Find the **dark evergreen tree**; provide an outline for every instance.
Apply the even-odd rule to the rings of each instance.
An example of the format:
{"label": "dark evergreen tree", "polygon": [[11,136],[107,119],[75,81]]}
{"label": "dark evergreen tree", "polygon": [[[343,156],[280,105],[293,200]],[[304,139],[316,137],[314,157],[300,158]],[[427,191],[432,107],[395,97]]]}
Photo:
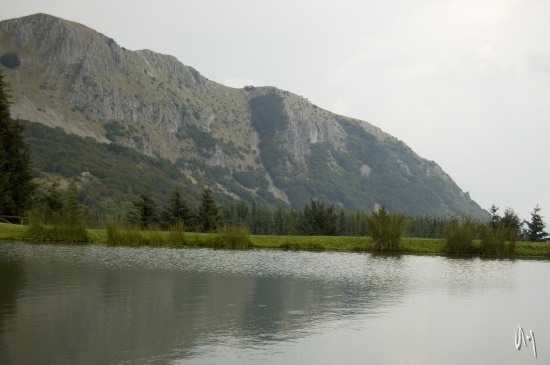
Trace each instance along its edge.
{"label": "dark evergreen tree", "polygon": [[541,208],[537,205],[531,214],[531,222],[525,221],[527,227],[523,235],[526,240],[533,242],[539,242],[543,241],[547,238],[548,234],[544,229],[546,225],[545,224],[542,218],[543,218],[539,213]]}
{"label": "dark evergreen tree", "polygon": [[278,207],[274,215],[274,230],[275,230],[274,234],[277,235],[284,235],[288,233],[289,227],[287,216],[287,215],[284,210],[280,207]]}
{"label": "dark evergreen tree", "polygon": [[518,216],[512,208],[506,208],[503,216],[500,220],[500,225],[509,232],[510,239],[519,239],[521,236],[521,230],[522,222]]}
{"label": "dark evergreen tree", "polygon": [[186,227],[189,227],[191,222],[192,217],[192,213],[185,200],[179,187],[176,187],[172,192],[170,196],[166,206],[164,210],[164,215],[163,224],[168,228],[180,222],[184,223]]}
{"label": "dark evergreen tree", "polygon": [[150,187],[146,186],[140,190],[139,196],[137,198],[133,203],[134,208],[129,214],[128,219],[130,223],[139,225],[143,229],[151,228],[155,226],[159,223],[158,208],[157,203],[154,198]]}
{"label": "dark evergreen tree", "polygon": [[244,201],[239,201],[236,203],[234,203],[228,206],[224,206],[223,211],[223,217],[225,224],[232,226],[242,226],[247,225],[248,222],[249,208],[248,204]]}
{"label": "dark evergreen tree", "polygon": [[9,112],[10,98],[7,89],[7,85],[4,80],[4,76],[0,71],[0,215],[22,215],[29,206],[31,196],[35,186],[32,182],[32,173],[28,148],[23,136],[23,127],[19,122],[12,119]]}
{"label": "dark evergreen tree", "polygon": [[348,224],[348,220],[346,217],[345,211],[342,208],[337,214],[338,216],[336,224],[336,231],[340,233],[341,234],[348,235],[352,235],[350,234],[349,233]]}
{"label": "dark evergreen tree", "polygon": [[298,230],[297,224],[299,215],[297,211],[293,209],[291,209],[288,214],[287,218],[288,226],[287,232],[284,234],[292,235],[296,234]]}
{"label": "dark evergreen tree", "polygon": [[501,225],[501,220],[503,219],[499,216],[498,212],[499,208],[494,204],[493,204],[490,209],[490,213],[491,217],[489,223],[490,229],[491,227],[494,231],[495,230]]}
{"label": "dark evergreen tree", "polygon": [[[509,254],[513,252],[515,246],[515,242],[521,237],[521,229],[522,223],[517,215],[512,208],[506,208],[504,215],[501,217],[498,213],[499,207],[494,204],[490,208],[490,219],[485,226],[480,226],[479,233],[481,237],[481,250],[483,254],[496,255],[500,255],[506,252]],[[504,243],[508,242],[507,250]]]}
{"label": "dark evergreen tree", "polygon": [[239,201],[235,206],[235,221],[234,225],[240,226],[245,224],[248,218],[249,212],[249,206],[246,202],[242,201]]}
{"label": "dark evergreen tree", "polygon": [[300,229],[303,234],[310,235],[318,235],[331,236],[337,234],[337,222],[338,216],[333,205],[327,206],[325,204],[322,200],[311,200],[309,204],[306,205],[303,210],[303,214],[301,218]]}
{"label": "dark evergreen tree", "polygon": [[201,201],[198,212],[198,226],[202,232],[211,232],[217,229],[221,220],[220,215],[220,208],[217,204],[212,195],[212,190],[207,187],[202,191]]}
{"label": "dark evergreen tree", "polygon": [[274,223],[271,210],[268,208],[261,206],[255,202],[253,202],[250,217],[251,222],[250,225],[250,230],[252,234],[265,235],[272,234],[273,230],[273,223]]}

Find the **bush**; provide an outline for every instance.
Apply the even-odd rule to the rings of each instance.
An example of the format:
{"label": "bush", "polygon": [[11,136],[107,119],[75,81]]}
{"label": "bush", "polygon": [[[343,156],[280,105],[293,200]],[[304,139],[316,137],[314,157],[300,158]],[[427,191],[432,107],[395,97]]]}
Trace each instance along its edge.
{"label": "bush", "polygon": [[215,242],[214,246],[218,247],[238,249],[252,248],[252,243],[250,240],[250,232],[247,227],[239,226],[231,226],[229,227],[224,227],[220,232],[217,238],[213,241]]}
{"label": "bush", "polygon": [[[51,226],[47,226],[43,225],[41,220],[36,218],[31,219],[31,223],[24,235],[24,238],[32,241],[55,242],[88,242],[89,239],[86,228],[82,221],[72,219],[61,214],[54,216],[53,223]],[[39,215],[39,213],[34,213],[35,217]]]}
{"label": "bush", "polygon": [[144,239],[143,244],[151,246],[164,246],[166,243],[165,237],[162,232],[159,231],[159,227],[157,226],[151,226],[148,228],[147,237]]}
{"label": "bush", "polygon": [[107,243],[114,243],[116,240],[118,229],[116,220],[112,219],[109,219],[105,221],[105,228],[107,235]]}
{"label": "bush", "polygon": [[178,222],[173,225],[170,230],[168,234],[167,240],[167,244],[174,246],[181,246],[185,244],[186,244],[185,231],[185,225],[183,220],[178,220]]}
{"label": "bush", "polygon": [[144,238],[141,234],[139,230],[135,229],[125,230],[119,230],[116,220],[107,220],[105,223],[105,228],[107,232],[107,243],[111,245],[138,246],[146,244],[146,240]]}
{"label": "bush", "polygon": [[476,238],[477,229],[477,225],[473,220],[465,218],[464,219],[460,219],[453,217],[448,222],[444,230],[444,236],[446,243],[445,252],[449,254],[469,254],[473,253],[472,241]]}
{"label": "bush", "polygon": [[321,200],[314,200],[312,199],[309,204],[305,205],[299,224],[299,227],[302,233],[306,235],[327,236],[333,236],[337,234],[337,229],[336,224],[338,216],[333,205],[327,205]]}
{"label": "bush", "polygon": [[387,252],[399,251],[399,246],[405,227],[406,219],[404,215],[400,214],[391,214],[383,206],[376,212],[374,212],[366,218],[367,222],[367,228],[368,234],[373,238],[372,249],[374,251]]}
{"label": "bush", "polygon": [[480,234],[481,234],[481,247],[480,245],[481,254],[497,256],[508,255],[514,254],[516,241],[518,240],[517,230],[507,228],[503,226],[498,226],[493,228],[485,226],[482,226]]}

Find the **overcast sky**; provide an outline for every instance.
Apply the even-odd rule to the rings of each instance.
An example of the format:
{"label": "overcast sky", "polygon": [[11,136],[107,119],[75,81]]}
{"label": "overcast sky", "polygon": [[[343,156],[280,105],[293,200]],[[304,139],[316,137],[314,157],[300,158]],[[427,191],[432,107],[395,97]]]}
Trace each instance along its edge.
{"label": "overcast sky", "polygon": [[175,56],[183,63],[193,67],[209,79],[233,87],[270,85],[302,95],[319,106],[334,112],[367,121],[402,140],[423,157],[436,162],[486,210],[494,203],[504,209],[511,206],[523,219],[529,219],[533,207],[539,203],[546,221],[550,223],[550,0],[392,0],[388,1],[312,0],[236,0],[154,1],[130,0],[104,1],[25,0],[8,2],[2,6],[1,20],[42,12],[84,24],[116,40],[119,45],[131,50],[146,49]]}

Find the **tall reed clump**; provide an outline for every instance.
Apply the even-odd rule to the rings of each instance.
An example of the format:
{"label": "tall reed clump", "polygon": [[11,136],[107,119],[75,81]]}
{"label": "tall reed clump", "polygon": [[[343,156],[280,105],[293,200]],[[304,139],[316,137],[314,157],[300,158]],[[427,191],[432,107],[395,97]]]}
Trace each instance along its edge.
{"label": "tall reed clump", "polygon": [[89,238],[83,217],[79,214],[68,212],[58,212],[54,214],[51,219],[51,224],[47,226],[43,224],[44,214],[36,210],[30,213],[30,224],[24,235],[25,239],[36,241],[55,242],[88,242]]}
{"label": "tall reed clump", "polygon": [[145,236],[143,244],[145,245],[154,246],[162,246],[166,245],[166,242],[164,233],[160,231],[160,227],[156,225],[150,225],[145,233]]}
{"label": "tall reed clump", "polygon": [[110,245],[137,246],[140,246],[146,244],[146,240],[138,229],[125,229],[123,230],[119,229],[116,220],[112,219],[105,220],[105,227],[107,234],[107,243]]}
{"label": "tall reed clump", "polygon": [[250,232],[247,227],[239,226],[230,226],[228,227],[223,227],[216,237],[213,241],[211,246],[215,247],[237,249],[244,249],[253,247],[250,237]]}
{"label": "tall reed clump", "polygon": [[519,239],[517,230],[511,229],[502,225],[494,227],[486,226],[482,226],[480,234],[481,238],[481,243],[480,248],[481,254],[494,256],[513,255],[515,252],[516,241]]}
{"label": "tall reed clump", "polygon": [[174,246],[181,246],[186,244],[185,229],[185,225],[183,220],[178,220],[171,228],[166,239],[166,243],[169,245]]}
{"label": "tall reed clump", "polygon": [[448,222],[443,233],[446,244],[444,251],[449,254],[469,254],[473,253],[472,241],[477,237],[477,223],[470,219],[466,218],[458,219],[460,218],[453,217]]}
{"label": "tall reed clump", "polygon": [[24,239],[38,241],[44,241],[48,240],[49,233],[47,228],[43,225],[44,215],[42,212],[36,209],[32,209],[28,214],[29,218],[29,226],[25,231],[24,236],[23,234]]}
{"label": "tall reed clump", "polygon": [[378,212],[374,212],[366,217],[368,234],[372,237],[372,250],[382,252],[395,252],[400,250],[400,241],[404,232],[406,222],[406,218],[403,214],[389,213],[384,206],[379,208]]}

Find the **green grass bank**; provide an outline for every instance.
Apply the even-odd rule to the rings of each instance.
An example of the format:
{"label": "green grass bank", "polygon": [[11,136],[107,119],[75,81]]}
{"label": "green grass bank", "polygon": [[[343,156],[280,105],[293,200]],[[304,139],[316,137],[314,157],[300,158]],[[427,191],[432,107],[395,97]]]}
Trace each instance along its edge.
{"label": "green grass bank", "polygon": [[[372,241],[370,237],[330,236],[259,236],[249,235],[250,244],[246,247],[270,249],[325,251],[372,252]],[[242,247],[222,244],[220,238],[224,234],[184,232],[182,241],[175,243],[169,239],[171,232],[159,231],[131,231],[142,239],[136,244],[120,244],[133,246],[146,245],[152,246],[191,247],[211,247],[224,248],[233,247],[240,248]],[[405,237],[401,241],[399,253],[444,255],[445,239],[434,239]],[[550,258],[550,243],[517,242],[513,257],[524,258]],[[0,223],[0,240],[9,241],[7,240],[25,241],[26,226]],[[108,235],[106,229],[87,229],[89,243],[98,244],[108,244]],[[481,243],[474,240],[474,251],[478,251]],[[472,256],[481,256],[478,252]]]}

